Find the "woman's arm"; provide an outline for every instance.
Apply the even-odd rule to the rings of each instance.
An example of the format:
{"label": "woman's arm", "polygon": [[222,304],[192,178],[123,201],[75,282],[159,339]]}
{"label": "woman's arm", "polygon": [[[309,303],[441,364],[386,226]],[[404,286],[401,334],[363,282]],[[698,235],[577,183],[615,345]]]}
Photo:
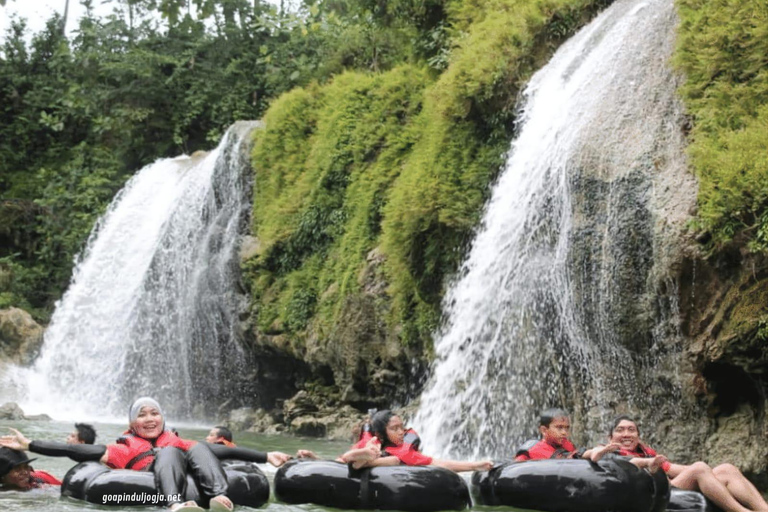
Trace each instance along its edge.
{"label": "woman's arm", "polygon": [[290,455],[280,452],[263,452],[251,449],[239,447],[228,447],[224,445],[207,443],[206,444],[218,459],[235,459],[259,463],[269,463],[277,468],[282,465],[292,457]]}
{"label": "woman's arm", "polygon": [[268,454],[260,451],[238,447],[228,447],[223,445],[207,443],[206,444],[217,458],[222,459],[235,459],[252,462],[261,463],[266,463],[268,460]]}
{"label": "woman's arm", "polygon": [[443,467],[455,472],[470,471],[488,471],[493,467],[493,463],[490,461],[457,461],[449,460],[433,459],[432,465]]}
{"label": "woman's arm", "polygon": [[107,453],[107,447],[103,445],[75,444],[71,445],[59,442],[43,441],[36,440],[29,443],[29,452],[55,457],[68,457],[76,462],[97,461],[106,463]]}
{"label": "woman's arm", "polygon": [[85,444],[69,445],[61,442],[41,441],[31,441],[27,438],[19,431],[10,427],[12,435],[0,437],[0,446],[10,448],[16,450],[27,451],[43,455],[57,457],[68,457],[77,462],[95,461],[106,462],[106,457],[107,449],[105,445],[91,445]]}

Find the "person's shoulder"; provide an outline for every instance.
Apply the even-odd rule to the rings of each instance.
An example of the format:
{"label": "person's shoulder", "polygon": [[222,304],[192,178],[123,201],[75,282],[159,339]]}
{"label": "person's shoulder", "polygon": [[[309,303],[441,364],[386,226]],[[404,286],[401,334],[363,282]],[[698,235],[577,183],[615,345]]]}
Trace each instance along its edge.
{"label": "person's shoulder", "polygon": [[41,470],[35,470],[31,472],[31,476],[36,483],[42,485],[62,485],[61,481],[51,474],[45,471]]}

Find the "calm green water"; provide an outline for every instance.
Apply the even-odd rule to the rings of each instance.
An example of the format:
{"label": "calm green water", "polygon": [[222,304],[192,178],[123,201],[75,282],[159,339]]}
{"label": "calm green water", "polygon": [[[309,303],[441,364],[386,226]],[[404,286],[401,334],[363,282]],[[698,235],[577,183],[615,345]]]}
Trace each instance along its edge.
{"label": "calm green water", "polygon": [[[118,512],[135,512],[141,510],[163,510],[158,508],[108,507],[60,497],[59,488],[53,487],[25,492],[6,491],[0,493],[0,512],[11,511],[40,512],[68,512],[96,510]],[[235,440],[238,445],[266,451],[281,451],[292,454],[301,448],[314,450],[322,458],[335,458],[349,447],[350,443],[284,436],[267,436],[251,433],[241,433],[235,432]],[[73,422],[20,422],[0,421],[0,433],[5,434],[8,426],[20,429],[29,439],[34,439],[64,441],[68,433],[73,430]],[[33,468],[47,471],[61,479],[69,469],[76,463],[67,458],[54,458],[30,454],[30,457],[38,457],[32,464]],[[276,502],[272,495],[270,501],[258,510],[262,512],[332,512],[338,510],[314,505],[287,505]],[[96,423],[97,443],[111,443],[125,430],[125,425],[107,424]],[[175,426],[181,436],[188,439],[203,440],[209,429],[179,426]],[[265,463],[261,468],[272,483],[277,468]],[[474,507],[479,511],[490,511],[495,509],[488,507]],[[251,511],[256,510],[246,507],[236,507],[237,511]],[[512,509],[504,508],[507,512]]]}

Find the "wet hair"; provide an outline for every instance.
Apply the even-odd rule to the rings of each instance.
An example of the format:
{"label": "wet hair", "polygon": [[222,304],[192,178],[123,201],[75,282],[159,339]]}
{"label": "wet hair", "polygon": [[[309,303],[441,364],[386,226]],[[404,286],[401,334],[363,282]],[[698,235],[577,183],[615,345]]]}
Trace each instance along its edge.
{"label": "wet hair", "polygon": [[215,426],[214,428],[216,429],[217,433],[217,437],[220,437],[224,439],[229,442],[233,442],[233,435],[232,433],[227,427],[223,426]]}
{"label": "wet hair", "polygon": [[545,410],[541,412],[539,422],[539,426],[549,427],[554,419],[563,417],[568,419],[569,414],[566,410],[558,408],[551,408]]}
{"label": "wet hair", "polygon": [[77,432],[78,437],[83,443],[88,444],[94,444],[96,437],[96,432],[93,426],[89,424],[81,423],[75,423],[75,428]]}
{"label": "wet hair", "polygon": [[396,414],[389,410],[380,410],[371,418],[371,426],[373,434],[380,440],[382,448],[392,445],[386,433],[387,425],[392,417],[396,416]]}
{"label": "wet hair", "polygon": [[609,438],[611,437],[613,432],[621,421],[629,421],[633,423],[637,429],[638,435],[640,432],[639,427],[637,421],[631,417],[627,415],[620,415],[613,420],[612,425],[608,433]]}

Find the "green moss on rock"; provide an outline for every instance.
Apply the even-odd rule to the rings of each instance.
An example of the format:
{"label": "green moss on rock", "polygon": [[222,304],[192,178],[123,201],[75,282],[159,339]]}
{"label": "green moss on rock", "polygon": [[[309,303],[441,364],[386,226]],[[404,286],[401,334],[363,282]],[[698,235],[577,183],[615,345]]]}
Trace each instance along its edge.
{"label": "green moss on rock", "polygon": [[[295,90],[276,100],[264,118],[266,129],[257,133],[252,159],[256,174],[253,233],[260,241],[260,252],[244,264],[258,313],[258,332],[292,339],[291,345],[313,363],[332,366],[337,386],[371,384],[375,371],[407,370],[410,363],[395,363],[414,356],[421,361],[431,348],[431,337],[438,324],[446,277],[457,269],[510,142],[519,90],[535,69],[544,64],[556,47],[608,2],[604,0],[500,0],[479,3],[468,0],[447,3],[454,46],[447,69],[438,76],[424,65],[404,64],[385,73],[342,73],[329,83]],[[403,385],[411,378],[402,374]],[[393,395],[382,387],[382,395]]]}
{"label": "green moss on rock", "polygon": [[709,235],[711,249],[716,251],[733,242],[746,243],[755,252],[768,252],[768,83],[768,5],[764,2],[742,2],[691,0],[676,0],[681,18],[675,62],[687,77],[681,93],[693,123],[690,149],[691,163],[700,181],[698,228]]}

